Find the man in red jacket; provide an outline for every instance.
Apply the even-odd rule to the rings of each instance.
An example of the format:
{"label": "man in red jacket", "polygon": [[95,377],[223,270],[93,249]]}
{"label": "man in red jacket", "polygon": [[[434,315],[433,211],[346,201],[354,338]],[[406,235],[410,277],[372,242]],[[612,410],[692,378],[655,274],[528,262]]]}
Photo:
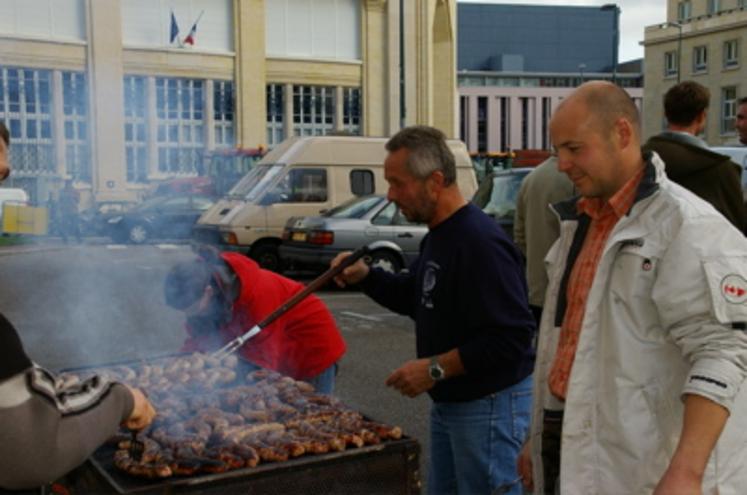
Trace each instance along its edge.
{"label": "man in red jacket", "polygon": [[[304,288],[301,284],[270,271],[262,269],[248,257],[235,253],[217,253],[207,252],[194,261],[179,263],[170,270],[165,281],[165,300],[169,306],[185,312],[188,337],[181,350],[185,352],[212,352],[251,328],[279,307],[293,295]],[[245,369],[266,368],[312,384],[321,393],[333,393],[336,364],[347,348],[330,311],[318,297],[310,295],[242,346],[237,352]]]}

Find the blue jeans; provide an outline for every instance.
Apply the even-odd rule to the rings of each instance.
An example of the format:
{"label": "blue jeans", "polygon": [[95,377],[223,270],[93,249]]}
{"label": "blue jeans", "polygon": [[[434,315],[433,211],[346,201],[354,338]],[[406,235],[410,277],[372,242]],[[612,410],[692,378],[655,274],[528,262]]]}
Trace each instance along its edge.
{"label": "blue jeans", "polygon": [[[335,381],[338,365],[335,363],[314,377],[303,381],[313,385],[317,393],[326,394],[332,394],[334,390]],[[237,368],[239,375],[243,377],[247,374],[253,371],[264,369],[244,359],[239,359],[239,364]]]}
{"label": "blue jeans", "polygon": [[431,437],[428,495],[489,495],[501,486],[506,494],[522,494],[522,484],[514,482],[518,479],[516,461],[528,431],[531,403],[531,376],[506,389],[474,401],[450,403],[434,402],[431,409]]}

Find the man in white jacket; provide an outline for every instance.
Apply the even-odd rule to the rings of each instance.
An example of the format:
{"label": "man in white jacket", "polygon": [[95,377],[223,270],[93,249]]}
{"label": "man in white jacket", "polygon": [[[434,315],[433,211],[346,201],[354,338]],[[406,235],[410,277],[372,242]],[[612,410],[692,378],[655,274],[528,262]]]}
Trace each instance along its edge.
{"label": "man in white jacket", "polygon": [[741,494],[747,484],[746,393],[739,393],[747,368],[747,240],[710,205],[666,178],[663,164],[655,154],[641,156],[639,112],[626,93],[612,84],[598,81],[584,84],[559,106],[549,126],[561,170],[569,176],[582,198],[554,206],[561,220],[561,236],[547,255],[550,278],[538,344],[530,437],[518,462],[525,485],[540,493],[587,494]]}

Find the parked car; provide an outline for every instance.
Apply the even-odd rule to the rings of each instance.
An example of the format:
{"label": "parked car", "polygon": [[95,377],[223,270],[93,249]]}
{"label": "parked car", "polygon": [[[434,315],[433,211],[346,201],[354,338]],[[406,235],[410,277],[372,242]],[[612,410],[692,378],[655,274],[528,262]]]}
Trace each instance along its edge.
{"label": "parked car", "polygon": [[421,240],[427,232],[427,225],[409,223],[395,203],[388,201],[384,195],[368,195],[354,198],[328,211],[320,216],[290,218],[287,222],[283,234],[283,241],[279,248],[280,257],[283,263],[299,266],[328,267],[331,260],[340,252],[354,249],[367,244],[371,250],[371,264],[395,273],[404,268],[417,257]]}
{"label": "parked car", "polygon": [[533,168],[529,167],[524,167],[495,171],[487,175],[480,184],[477,191],[471,200],[487,214],[497,221],[509,237],[513,238],[513,228],[517,197],[522,181]]}
{"label": "parked car", "polygon": [[200,195],[170,195],[154,197],[108,220],[109,236],[116,242],[129,242],[137,244],[141,244],[153,238],[188,238],[191,234],[192,227],[200,216],[213,205],[214,199],[208,196]]}
{"label": "parked car", "polygon": [[86,236],[107,236],[109,232],[109,225],[108,221],[113,217],[120,216],[134,204],[130,202],[114,201],[103,201],[96,203],[80,212],[79,217],[81,235]]}

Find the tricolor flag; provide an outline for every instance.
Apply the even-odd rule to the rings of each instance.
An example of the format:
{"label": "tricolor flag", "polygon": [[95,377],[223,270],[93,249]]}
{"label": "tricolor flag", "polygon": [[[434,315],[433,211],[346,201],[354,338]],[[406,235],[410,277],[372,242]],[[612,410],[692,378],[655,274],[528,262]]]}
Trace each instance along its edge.
{"label": "tricolor flag", "polygon": [[198,17],[191,28],[188,34],[183,41],[184,44],[188,44],[194,46],[195,39],[197,27],[197,25],[201,18],[204,13],[204,9]]}
{"label": "tricolor flag", "polygon": [[175,40],[178,40],[179,28],[173,11],[171,11],[170,22],[170,44],[173,44]]}

